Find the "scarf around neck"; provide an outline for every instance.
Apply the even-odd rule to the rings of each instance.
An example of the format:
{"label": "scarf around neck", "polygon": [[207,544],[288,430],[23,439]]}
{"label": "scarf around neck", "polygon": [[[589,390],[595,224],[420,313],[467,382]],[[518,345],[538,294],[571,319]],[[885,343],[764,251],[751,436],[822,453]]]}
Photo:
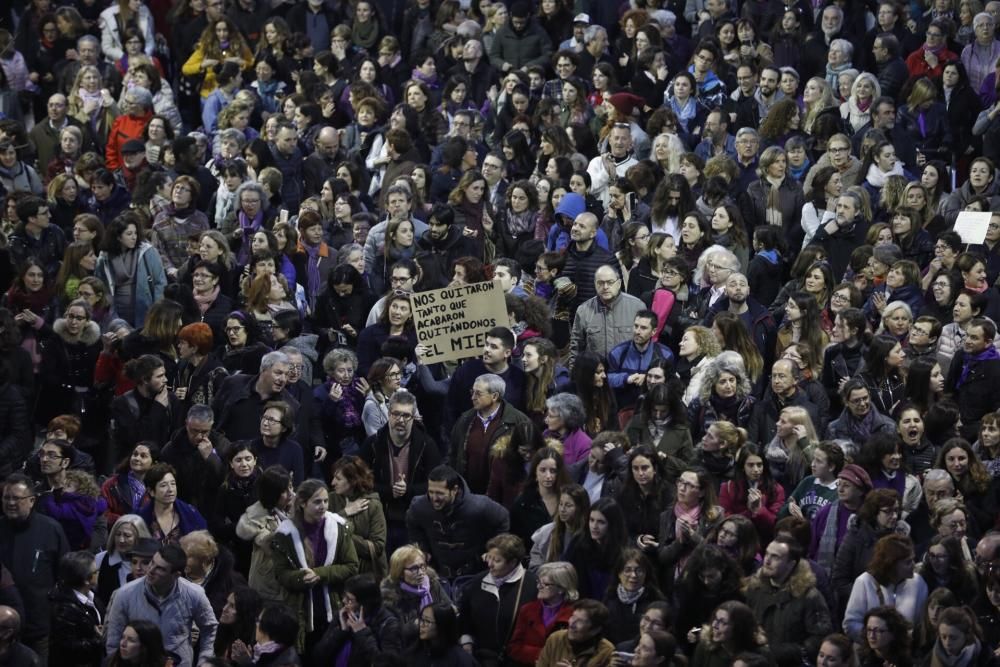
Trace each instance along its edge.
{"label": "scarf around neck", "polygon": [[902,163],[897,161],[893,167],[889,172],[884,172],[875,164],[870,165],[866,178],[874,187],[881,189],[885,184],[888,177],[892,175],[904,175]]}
{"label": "scarf around neck", "polygon": [[238,264],[244,265],[249,263],[251,245],[254,234],[261,229],[264,216],[262,209],[251,220],[241,209],[238,214],[238,218],[243,240],[238,253]]}
{"label": "scarf around neck", "polygon": [[363,23],[355,20],[352,27],[352,42],[356,45],[369,49],[374,45],[378,35],[378,25],[373,19]]}
{"label": "scarf around neck", "polygon": [[211,292],[204,294],[193,293],[193,297],[198,307],[201,314],[204,315],[218,297],[220,290],[219,285],[216,285]]}
{"label": "scarf around neck", "polygon": [[412,594],[421,595],[421,608],[435,603],[431,593],[429,574],[424,574],[419,585],[415,587],[408,584],[404,581],[400,581],[400,585],[401,589]]}
{"label": "scarf around neck", "polygon": [[637,591],[629,592],[623,585],[619,584],[617,588],[617,594],[619,601],[626,605],[633,606],[641,598],[645,591],[645,587],[640,587]]}
{"label": "scarf around neck", "polygon": [[970,355],[964,352],[963,364],[960,376],[956,386],[961,387],[966,381],[973,365],[979,362],[984,362],[989,360],[1000,359],[1000,354],[994,345],[989,345],[984,351],[975,355]]}

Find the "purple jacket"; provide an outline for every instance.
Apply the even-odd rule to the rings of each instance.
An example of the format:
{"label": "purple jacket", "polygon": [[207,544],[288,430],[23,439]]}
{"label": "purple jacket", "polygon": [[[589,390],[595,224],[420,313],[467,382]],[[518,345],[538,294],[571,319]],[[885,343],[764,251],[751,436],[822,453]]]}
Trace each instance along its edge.
{"label": "purple jacket", "polygon": [[[572,465],[579,461],[587,459],[591,446],[592,439],[583,429],[578,429],[568,434],[562,441],[564,461],[567,466]],[[543,435],[547,438],[552,438],[559,439],[558,434],[547,429]]]}

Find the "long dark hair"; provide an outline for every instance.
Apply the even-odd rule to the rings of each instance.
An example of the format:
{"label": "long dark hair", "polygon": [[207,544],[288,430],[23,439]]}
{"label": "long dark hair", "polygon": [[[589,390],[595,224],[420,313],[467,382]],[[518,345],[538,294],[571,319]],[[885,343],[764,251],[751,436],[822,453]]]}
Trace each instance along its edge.
{"label": "long dark hair", "polygon": [[755,456],[761,458],[763,465],[762,475],[758,483],[760,488],[766,493],[769,499],[774,498],[775,482],[771,475],[770,468],[761,448],[755,444],[749,443],[742,448],[737,456],[734,468],[734,480],[738,488],[742,488],[745,491],[749,489],[749,482],[744,469],[745,464],[750,456]]}
{"label": "long dark hair", "polygon": [[[607,372],[608,366],[607,361],[595,353],[587,351],[579,355],[576,359],[572,377],[576,392],[583,404],[586,417],[584,431],[592,433],[608,428],[615,413],[615,400],[608,380],[601,389],[594,386],[593,377],[599,365],[603,366]],[[601,429],[595,429],[596,420],[600,420]]]}
{"label": "long dark hair", "polygon": [[596,558],[595,567],[606,567],[613,571],[618,566],[624,547],[628,542],[628,537],[625,518],[621,507],[615,499],[605,497],[599,499],[590,506],[588,517],[595,511],[600,512],[605,518],[608,524],[607,533],[603,543],[596,543],[590,535],[589,527],[585,525],[581,538],[584,546],[590,556]]}
{"label": "long dark hair", "polygon": [[528,475],[523,458],[519,451],[521,447],[531,448],[532,456],[546,446],[541,432],[533,422],[527,421],[517,424],[512,430],[508,443],[501,456],[504,467],[505,480],[508,484],[516,485],[523,484]]}
{"label": "long dark hair", "polygon": [[[165,650],[161,630],[156,624],[145,620],[131,620],[126,625],[134,630],[138,636],[141,648],[138,661],[127,663],[141,667],[163,667],[167,661],[167,654]],[[121,659],[119,650],[115,650],[109,663],[109,667],[118,667],[125,664]]]}
{"label": "long dark hair", "polygon": [[874,337],[869,344],[864,356],[865,368],[866,372],[877,380],[882,380],[888,377],[891,372],[896,372],[888,366],[887,361],[890,352],[899,342],[891,335],[881,334]]}
{"label": "long dark hair", "polygon": [[235,640],[240,640],[249,646],[255,641],[257,620],[263,605],[263,601],[258,592],[247,586],[240,586],[231,591],[234,597],[236,612],[236,622],[228,626],[220,623],[215,643],[216,654],[223,654]]}

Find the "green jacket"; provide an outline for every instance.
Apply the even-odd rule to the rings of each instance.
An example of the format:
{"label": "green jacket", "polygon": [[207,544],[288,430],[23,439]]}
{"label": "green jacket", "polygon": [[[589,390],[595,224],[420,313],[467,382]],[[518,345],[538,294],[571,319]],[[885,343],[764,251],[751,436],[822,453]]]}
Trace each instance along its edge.
{"label": "green jacket", "polygon": [[665,429],[663,434],[658,442],[654,442],[647,424],[640,411],[635,414],[629,421],[625,429],[626,434],[632,446],[646,445],[651,447],[658,452],[667,456],[665,463],[669,472],[674,474],[676,479],[683,471],[685,465],[694,462],[695,452],[691,432],[687,426],[674,424]]}
{"label": "green jacket", "polygon": [[348,518],[343,510],[351,499],[334,494],[330,495],[330,510],[346,519],[359,561],[359,573],[373,573],[377,583],[388,573],[387,557],[385,551],[387,530],[385,516],[378,492],[373,491],[362,495],[369,503],[366,510]]}
{"label": "green jacket", "polygon": [[[305,634],[315,629],[314,611],[309,592],[311,588],[304,583],[304,570],[312,564],[311,554],[307,557],[299,530],[291,519],[287,519],[279,525],[271,544],[275,578],[282,589],[285,602],[297,612],[300,625],[299,638],[299,649],[304,649]],[[324,563],[310,567],[321,580],[317,585],[323,586],[327,594],[324,599],[326,609],[318,613],[325,613],[328,622],[334,622],[339,604],[340,590],[347,579],[359,572],[359,561],[347,521],[338,515],[328,512],[325,516],[324,535],[327,545],[327,554]]]}

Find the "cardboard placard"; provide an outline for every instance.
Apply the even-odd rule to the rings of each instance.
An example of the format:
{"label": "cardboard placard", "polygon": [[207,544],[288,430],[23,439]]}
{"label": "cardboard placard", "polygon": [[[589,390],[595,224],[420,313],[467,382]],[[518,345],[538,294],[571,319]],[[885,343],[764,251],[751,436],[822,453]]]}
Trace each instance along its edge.
{"label": "cardboard placard", "polygon": [[504,293],[498,282],[482,282],[458,287],[450,287],[411,294],[410,298],[418,344],[428,347],[428,352],[422,358],[422,363],[427,364],[463,359],[476,356],[482,353],[487,332],[497,326],[508,326],[508,321]]}
{"label": "cardboard placard", "polygon": [[984,212],[968,211],[963,211],[958,214],[954,227],[954,231],[960,235],[963,243],[968,244],[982,244],[985,240],[987,229],[993,213],[988,211]]}

